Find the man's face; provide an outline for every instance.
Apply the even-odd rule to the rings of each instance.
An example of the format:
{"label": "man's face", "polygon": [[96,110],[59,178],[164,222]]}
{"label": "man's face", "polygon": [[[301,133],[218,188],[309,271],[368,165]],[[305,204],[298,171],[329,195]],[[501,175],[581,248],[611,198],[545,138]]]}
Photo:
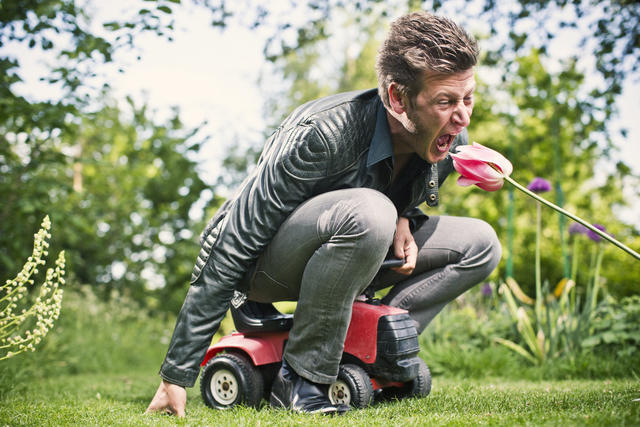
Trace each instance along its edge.
{"label": "man's face", "polygon": [[435,163],[445,158],[456,135],[469,125],[473,107],[473,94],[476,85],[472,68],[455,74],[443,74],[428,71],[424,73],[422,89],[416,97],[413,103],[406,102],[406,120],[401,123],[410,135],[409,139],[412,150],[425,160],[431,163]]}

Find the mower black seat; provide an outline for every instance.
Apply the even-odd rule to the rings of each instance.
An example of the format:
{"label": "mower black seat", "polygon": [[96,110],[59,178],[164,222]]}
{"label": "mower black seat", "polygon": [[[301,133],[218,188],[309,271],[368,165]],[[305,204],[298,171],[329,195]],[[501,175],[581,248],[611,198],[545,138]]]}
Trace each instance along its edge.
{"label": "mower black seat", "polygon": [[270,303],[263,303],[247,300],[238,307],[231,306],[231,312],[235,327],[237,331],[242,333],[261,332],[271,332],[286,331],[290,330],[293,324],[293,314],[284,314],[280,312]]}

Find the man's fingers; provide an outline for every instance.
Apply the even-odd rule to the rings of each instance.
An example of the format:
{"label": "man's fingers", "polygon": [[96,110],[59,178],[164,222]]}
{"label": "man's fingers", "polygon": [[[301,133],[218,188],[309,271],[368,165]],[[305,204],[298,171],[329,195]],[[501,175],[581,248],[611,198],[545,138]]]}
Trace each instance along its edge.
{"label": "man's fingers", "polygon": [[160,385],[154,397],[145,412],[145,414],[160,412],[164,412],[171,415],[175,415],[182,418],[185,414],[186,398],[186,391],[183,387],[168,383],[163,381]]}
{"label": "man's fingers", "polygon": [[161,383],[156,392],[153,398],[145,412],[146,413],[152,413],[160,411],[164,409],[167,405],[169,400],[163,383]]}
{"label": "man's fingers", "polygon": [[418,250],[414,240],[412,238],[411,241],[407,241],[408,244],[404,246],[396,246],[396,255],[399,247],[403,253],[403,257],[405,260],[405,264],[400,267],[394,268],[392,269],[399,273],[404,275],[408,275],[412,274],[416,266],[417,258],[417,254]]}
{"label": "man's fingers", "polygon": [[186,397],[186,391],[184,387],[173,384],[165,383],[167,386],[168,399],[169,403],[169,408],[173,413],[179,417],[183,417],[185,415]]}
{"label": "man's fingers", "polygon": [[167,397],[165,394],[164,399],[161,395],[159,397],[157,393],[156,395],[151,402],[145,412],[145,414],[148,414],[158,412],[165,410],[165,408],[167,408],[169,402]]}

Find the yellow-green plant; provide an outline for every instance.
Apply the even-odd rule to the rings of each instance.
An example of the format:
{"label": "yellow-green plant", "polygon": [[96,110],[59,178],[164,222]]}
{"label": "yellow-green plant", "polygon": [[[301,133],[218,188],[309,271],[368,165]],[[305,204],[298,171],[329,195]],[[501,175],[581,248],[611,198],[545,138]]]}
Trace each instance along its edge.
{"label": "yellow-green plant", "polygon": [[30,287],[34,286],[34,278],[38,273],[38,266],[47,264],[44,258],[48,255],[48,251],[51,225],[50,219],[47,215],[43,220],[40,229],[34,236],[34,246],[32,254],[27,260],[22,269],[14,279],[6,281],[0,289],[0,360],[7,359],[28,350],[35,352],[35,348],[54,325],[60,314],[63,292],[61,287],[64,283],[65,265],[64,251],[61,251],[55,263],[55,268],[47,269],[45,279],[33,301],[28,298]]}
{"label": "yellow-green plant", "polygon": [[[575,293],[576,283],[571,279],[564,279],[559,283],[554,292],[537,292],[535,300],[526,295],[513,278],[508,278],[500,287],[500,292],[503,296],[512,319],[524,344],[521,345],[509,340],[497,337],[495,341],[509,348],[533,363],[540,365],[561,354],[570,355],[584,347],[582,343],[592,335],[593,328],[594,312],[599,305],[597,298],[597,286],[593,283],[589,283],[586,290],[586,297],[584,301],[577,300],[573,297]],[[599,259],[595,269],[598,269],[602,259]],[[595,280],[599,281],[599,274],[595,272]]]}
{"label": "yellow-green plant", "polygon": [[[516,281],[512,278],[507,278],[506,282],[501,285],[499,289],[500,293],[504,296],[509,311],[516,324],[518,331],[526,346],[526,348],[512,341],[498,337],[494,338],[495,341],[509,348],[524,357],[531,362],[535,364],[542,364],[546,360],[548,351],[548,343],[547,338],[544,333],[538,322],[532,322],[525,306],[519,306],[516,302],[514,295],[523,303],[529,305],[536,304],[535,317],[540,320],[542,308],[538,309],[538,303],[524,294]],[[535,331],[534,324],[537,323],[537,332]]]}

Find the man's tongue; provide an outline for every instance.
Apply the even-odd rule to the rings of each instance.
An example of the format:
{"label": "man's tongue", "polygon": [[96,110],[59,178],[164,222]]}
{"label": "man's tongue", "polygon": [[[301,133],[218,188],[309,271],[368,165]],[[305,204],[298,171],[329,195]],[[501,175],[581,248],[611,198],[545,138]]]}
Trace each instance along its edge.
{"label": "man's tongue", "polygon": [[450,141],[450,136],[448,133],[447,135],[443,135],[437,138],[437,140],[436,140],[439,151],[443,152],[448,150],[448,146]]}

